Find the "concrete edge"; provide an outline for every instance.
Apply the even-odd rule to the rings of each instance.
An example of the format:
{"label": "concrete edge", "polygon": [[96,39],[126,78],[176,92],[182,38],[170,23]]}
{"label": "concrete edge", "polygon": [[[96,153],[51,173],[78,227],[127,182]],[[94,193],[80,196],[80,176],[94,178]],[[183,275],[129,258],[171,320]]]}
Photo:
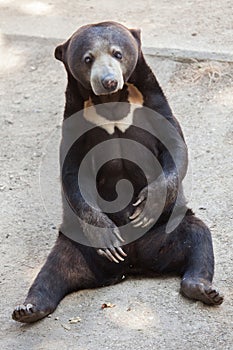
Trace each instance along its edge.
{"label": "concrete edge", "polygon": [[[229,63],[233,63],[233,53],[227,52],[200,51],[192,50],[181,49],[169,48],[145,47],[143,45],[143,53],[148,56],[159,57],[157,58],[167,59],[184,63],[191,63],[205,61],[216,61]],[[6,43],[8,42],[20,40],[28,40],[30,39],[35,41],[46,42],[51,42],[56,45],[67,40],[63,38],[61,39],[49,37],[50,38],[36,36],[32,36],[13,34],[6,34],[2,33],[3,38],[5,39]]]}
{"label": "concrete edge", "polygon": [[233,63],[233,54],[229,52],[221,52],[205,51],[187,50],[183,49],[167,48],[145,47],[144,46],[143,51],[144,53],[149,56],[153,56],[170,59],[171,60],[178,61],[184,63],[192,63],[198,61],[198,62],[205,61],[217,61],[222,62]]}

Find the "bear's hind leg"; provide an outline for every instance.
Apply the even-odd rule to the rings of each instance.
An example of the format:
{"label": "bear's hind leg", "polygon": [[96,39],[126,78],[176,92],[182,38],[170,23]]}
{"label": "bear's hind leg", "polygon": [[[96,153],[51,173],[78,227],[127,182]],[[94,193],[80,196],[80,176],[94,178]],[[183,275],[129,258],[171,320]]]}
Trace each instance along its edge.
{"label": "bear's hind leg", "polygon": [[216,290],[212,286],[212,282],[214,271],[214,257],[212,243],[211,234],[207,226],[200,220],[193,215],[186,217],[181,225],[182,225],[181,230],[187,232],[187,239],[184,243],[184,250],[186,257],[185,271],[181,283],[181,293],[188,298],[199,300],[208,305],[220,305],[223,301],[223,296]]}
{"label": "bear's hind leg", "polygon": [[90,271],[86,262],[78,248],[74,243],[64,236],[60,234],[56,243],[47,260],[33,283],[23,304],[17,306],[13,312],[12,318],[17,321],[27,323],[35,322],[53,312],[62,298],[67,294],[74,291],[87,288],[92,288],[97,286],[96,280],[91,271]]}

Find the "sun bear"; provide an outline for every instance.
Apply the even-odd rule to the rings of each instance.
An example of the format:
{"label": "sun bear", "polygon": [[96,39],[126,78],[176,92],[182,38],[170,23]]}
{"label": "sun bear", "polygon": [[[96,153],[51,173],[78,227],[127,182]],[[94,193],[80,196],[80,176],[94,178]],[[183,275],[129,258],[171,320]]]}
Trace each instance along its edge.
{"label": "sun bear", "polygon": [[53,312],[62,298],[67,294],[81,289],[102,287],[122,281],[122,276],[139,275],[155,276],[172,273],[181,276],[181,293],[188,298],[199,300],[208,305],[220,305],[223,301],[223,296],[211,286],[214,272],[214,257],[210,230],[187,206],[182,186],[182,182],[186,174],[188,161],[187,150],[180,125],[173,115],[166,98],[153,73],[146,62],[141,47],[140,30],[130,29],[113,21],[82,26],[65,43],[58,46],[55,51],[55,57],[64,63],[68,78],[62,133],[60,161],[61,165],[61,181],[63,204],[63,220],[56,243],[45,263],[32,285],[24,303],[16,307],[12,316],[14,320],[27,323],[36,321]]}

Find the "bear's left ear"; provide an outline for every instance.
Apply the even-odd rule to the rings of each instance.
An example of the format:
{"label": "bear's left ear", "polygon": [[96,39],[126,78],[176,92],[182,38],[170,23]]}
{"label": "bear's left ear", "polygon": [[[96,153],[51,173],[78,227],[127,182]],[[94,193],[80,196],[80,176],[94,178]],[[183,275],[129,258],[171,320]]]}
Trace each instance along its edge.
{"label": "bear's left ear", "polygon": [[137,41],[140,48],[141,44],[141,30],[139,29],[130,29],[131,34],[132,34]]}
{"label": "bear's left ear", "polygon": [[65,59],[67,47],[69,42],[69,39],[68,41],[64,43],[57,46],[54,53],[56,59],[57,59],[63,62],[64,63],[65,63]]}

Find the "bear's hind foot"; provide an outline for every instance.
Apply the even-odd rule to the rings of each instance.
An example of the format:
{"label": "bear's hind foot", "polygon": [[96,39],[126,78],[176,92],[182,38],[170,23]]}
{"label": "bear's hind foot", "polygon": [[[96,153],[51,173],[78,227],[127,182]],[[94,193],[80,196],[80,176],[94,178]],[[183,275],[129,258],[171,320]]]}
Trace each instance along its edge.
{"label": "bear's hind foot", "polygon": [[197,300],[201,301],[206,304],[209,305],[221,305],[224,299],[223,295],[216,290],[212,287],[211,283],[203,279],[187,278],[183,278],[182,282],[181,283],[181,293],[186,297]]}
{"label": "bear's hind foot", "polygon": [[45,317],[53,311],[54,310],[43,311],[38,309],[36,306],[29,303],[25,305],[23,304],[18,305],[14,310],[12,314],[12,318],[16,321],[24,323],[30,323],[35,322]]}

